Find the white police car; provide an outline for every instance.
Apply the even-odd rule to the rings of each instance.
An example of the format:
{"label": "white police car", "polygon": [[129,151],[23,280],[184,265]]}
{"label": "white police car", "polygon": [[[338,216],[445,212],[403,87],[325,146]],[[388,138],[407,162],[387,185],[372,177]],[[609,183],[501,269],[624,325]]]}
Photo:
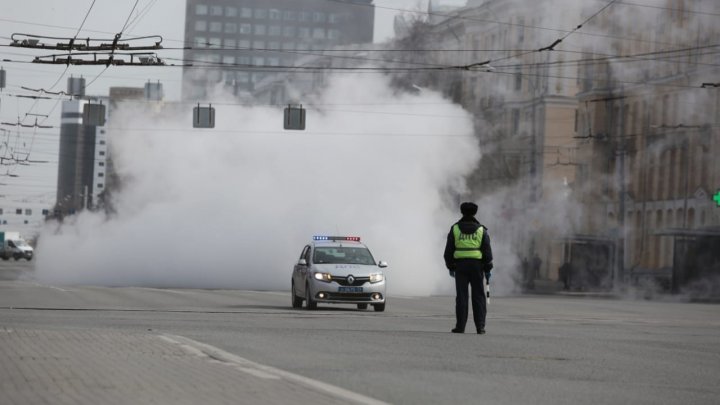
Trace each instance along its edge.
{"label": "white police car", "polygon": [[386,285],[383,270],[388,264],[382,261],[376,262],[367,247],[361,243],[359,237],[345,236],[314,236],[312,242],[304,247],[297,262],[294,267],[291,284],[292,308],[300,308],[305,300],[307,310],[316,309],[318,303],[343,303],[356,304],[358,309],[366,309],[370,303],[376,312],[384,311],[386,304]]}

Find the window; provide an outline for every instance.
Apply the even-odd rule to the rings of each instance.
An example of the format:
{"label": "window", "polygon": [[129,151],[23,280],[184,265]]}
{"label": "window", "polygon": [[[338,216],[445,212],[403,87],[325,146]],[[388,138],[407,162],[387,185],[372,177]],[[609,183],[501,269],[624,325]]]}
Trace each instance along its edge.
{"label": "window", "polygon": [[294,11],[285,11],[284,14],[284,20],[289,21],[295,21],[297,18],[297,13]]}
{"label": "window", "polygon": [[271,36],[280,36],[282,32],[282,27],[277,25],[271,25],[268,30],[268,34]]}
{"label": "window", "polygon": [[249,82],[250,78],[250,74],[247,72],[237,72],[237,80],[241,82],[245,83]]}
{"label": "window", "polygon": [[269,19],[274,20],[279,20],[282,18],[282,14],[280,10],[276,9],[270,9],[268,13]]}
{"label": "window", "polygon": [[325,32],[324,28],[314,28],[313,31],[313,38],[318,39],[324,39],[325,37]]}
{"label": "window", "polygon": [[272,49],[275,50],[280,49],[280,45],[279,42],[275,41],[269,41],[267,47],[268,45],[268,49]]}
{"label": "window", "polygon": [[195,6],[195,14],[198,15],[207,15],[208,11],[208,9],[207,5],[199,4]]}
{"label": "window", "polygon": [[230,56],[226,55],[224,57],[223,55],[222,62],[224,64],[233,64],[235,63],[235,59],[234,56]]}
{"label": "window", "polygon": [[216,37],[214,38],[210,38],[208,42],[208,47],[212,47],[217,48],[221,47],[221,39]]}
{"label": "window", "polygon": [[336,29],[329,29],[328,32],[328,38],[333,40],[341,38],[340,37],[340,31]]}
{"label": "window", "polygon": [[238,41],[238,48],[246,49],[250,48],[251,45],[250,40],[242,39]]}
{"label": "window", "polygon": [[99,154],[101,156],[105,156],[105,151],[100,151]]}
{"label": "window", "polygon": [[254,12],[254,18],[259,19],[266,19],[267,17],[267,10],[265,9],[255,9]]}
{"label": "window", "polygon": [[103,188],[103,184],[102,183],[98,183],[97,186],[98,190],[99,189]]}
{"label": "window", "polygon": [[198,48],[207,46],[207,38],[203,37],[195,37],[195,47],[199,47]]}
{"label": "window", "polygon": [[225,25],[224,32],[227,34],[233,34],[237,33],[238,28],[236,23],[225,23]]}
{"label": "window", "polygon": [[514,89],[518,91],[522,89],[522,75],[520,69],[518,68],[514,76]]}
{"label": "window", "polygon": [[293,26],[285,26],[283,29],[283,35],[286,37],[294,37],[295,35],[295,27]]}
{"label": "window", "polygon": [[241,17],[246,18],[252,18],[253,13],[251,8],[247,7],[242,7],[241,10]]}
{"label": "window", "polygon": [[244,23],[240,24],[240,33],[243,34],[251,34],[252,30],[252,25],[247,23]]}
{"label": "window", "polygon": [[195,22],[195,31],[206,31],[207,29],[207,22],[203,20],[198,20],[196,21]]}
{"label": "window", "polygon": [[237,7],[231,6],[227,6],[225,9],[225,16],[228,17],[236,17],[238,12]]}
{"label": "window", "polygon": [[217,33],[222,32],[222,28],[223,24],[220,22],[211,22],[210,25],[209,31]]}
{"label": "window", "polygon": [[105,145],[106,143],[106,141],[104,140],[100,140],[99,143],[99,145]]}
{"label": "window", "polygon": [[263,57],[253,57],[253,64],[257,66],[263,66],[265,61]]}
{"label": "window", "polygon": [[258,24],[254,26],[254,34],[257,35],[265,35],[266,33],[266,26],[261,24]]}
{"label": "window", "polygon": [[261,49],[265,48],[265,41],[259,40],[255,41],[253,41],[253,48],[256,49]]}
{"label": "window", "polygon": [[512,112],[512,134],[515,135],[518,133],[519,129],[520,113],[519,109],[513,109]]}
{"label": "window", "polygon": [[224,42],[224,46],[228,48],[236,48],[237,46],[237,41],[234,39],[225,39]]}
{"label": "window", "polygon": [[98,173],[98,177],[104,177],[104,173],[103,172],[99,172],[101,173]]}
{"label": "window", "polygon": [[314,12],[313,15],[313,21],[316,22],[325,22],[326,18],[326,17],[325,13],[321,12]]}
{"label": "window", "polygon": [[25,209],[25,215],[27,216],[32,215],[32,209]]}
{"label": "window", "polygon": [[223,14],[223,7],[221,6],[211,6],[210,9],[210,15],[215,16],[222,16]]}
{"label": "window", "polygon": [[104,167],[105,166],[105,162],[100,162],[97,164],[101,167]]}
{"label": "window", "polygon": [[309,38],[310,36],[310,29],[307,27],[299,27],[298,30],[298,36],[301,38]]}
{"label": "window", "polygon": [[271,66],[279,66],[280,62],[279,58],[275,57],[269,57],[271,58],[267,58],[267,64]]}
{"label": "window", "polygon": [[285,50],[294,50],[295,48],[295,44],[291,42],[284,42],[282,45],[282,49]]}
{"label": "window", "polygon": [[[43,209],[42,211],[42,215],[46,216],[49,215],[49,210],[47,209]],[[1,214],[1,210],[0,212]]]}
{"label": "window", "polygon": [[247,56],[239,56],[237,59],[237,63],[243,65],[249,65],[250,63],[250,58]]}
{"label": "window", "polygon": [[312,17],[310,12],[300,12],[299,15],[299,21],[303,22],[307,22],[311,21],[311,17]]}
{"label": "window", "polygon": [[334,13],[330,13],[328,16],[328,22],[331,23],[338,23],[339,21],[339,15]]}
{"label": "window", "polygon": [[0,215],[4,214],[3,213],[3,209],[1,207],[0,209]]}
{"label": "window", "polygon": [[16,215],[22,215],[22,210],[23,209],[20,208],[16,209]]}

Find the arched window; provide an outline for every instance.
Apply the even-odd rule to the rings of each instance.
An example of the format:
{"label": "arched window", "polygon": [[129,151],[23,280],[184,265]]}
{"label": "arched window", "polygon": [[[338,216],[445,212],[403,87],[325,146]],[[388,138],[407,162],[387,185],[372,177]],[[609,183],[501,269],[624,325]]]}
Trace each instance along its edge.
{"label": "arched window", "polygon": [[[655,234],[653,236],[653,248],[652,267],[656,268],[661,266],[661,237]],[[662,210],[657,210],[656,212],[653,233],[654,233],[660,230],[662,226],[663,216]]]}
{"label": "arched window", "polygon": [[688,211],[687,224],[687,228],[691,229],[695,227],[695,209],[693,208],[689,208]]}
{"label": "arched window", "polygon": [[680,208],[676,210],[676,221],[679,227],[683,227],[685,218],[684,217],[684,210],[681,208]]}
{"label": "arched window", "polygon": [[665,149],[660,156],[659,163],[659,170],[657,190],[657,196],[659,200],[663,200],[667,198],[666,189],[667,191],[667,178],[669,155],[669,151]]}
{"label": "arched window", "polygon": [[674,199],[678,195],[676,186],[677,176],[676,161],[677,153],[677,149],[673,148],[672,150],[668,151],[669,156],[668,157],[669,171],[668,188],[667,199]]}

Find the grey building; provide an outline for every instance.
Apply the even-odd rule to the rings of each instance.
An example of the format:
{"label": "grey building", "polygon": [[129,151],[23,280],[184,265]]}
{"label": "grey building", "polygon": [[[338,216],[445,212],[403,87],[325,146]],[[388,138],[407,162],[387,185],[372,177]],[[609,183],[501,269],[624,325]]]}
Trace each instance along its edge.
{"label": "grey building", "polygon": [[256,84],[273,72],[283,71],[282,66],[292,66],[297,58],[332,46],[373,42],[374,6],[370,0],[236,0],[186,0],[185,42],[185,66],[183,72],[183,99],[204,101],[212,88],[224,88],[236,95],[248,94],[254,90]]}
{"label": "grey building", "polygon": [[83,121],[83,110],[88,101],[87,97],[62,102],[56,202],[55,210],[58,216],[64,216],[95,205],[99,194],[104,186],[104,177],[96,178],[103,170],[97,165],[104,164],[106,152],[104,133],[104,128],[91,125],[86,125]]}

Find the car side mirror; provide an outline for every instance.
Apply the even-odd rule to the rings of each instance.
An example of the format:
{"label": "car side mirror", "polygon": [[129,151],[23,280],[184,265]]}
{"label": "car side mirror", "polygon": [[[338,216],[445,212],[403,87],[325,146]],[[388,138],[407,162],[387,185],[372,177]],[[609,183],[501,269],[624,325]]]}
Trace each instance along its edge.
{"label": "car side mirror", "polygon": [[381,261],[378,263],[378,267],[383,268],[389,267],[388,266],[387,262],[383,261]]}
{"label": "car side mirror", "polygon": [[307,261],[303,258],[298,261],[298,265],[305,266],[307,265]]}

